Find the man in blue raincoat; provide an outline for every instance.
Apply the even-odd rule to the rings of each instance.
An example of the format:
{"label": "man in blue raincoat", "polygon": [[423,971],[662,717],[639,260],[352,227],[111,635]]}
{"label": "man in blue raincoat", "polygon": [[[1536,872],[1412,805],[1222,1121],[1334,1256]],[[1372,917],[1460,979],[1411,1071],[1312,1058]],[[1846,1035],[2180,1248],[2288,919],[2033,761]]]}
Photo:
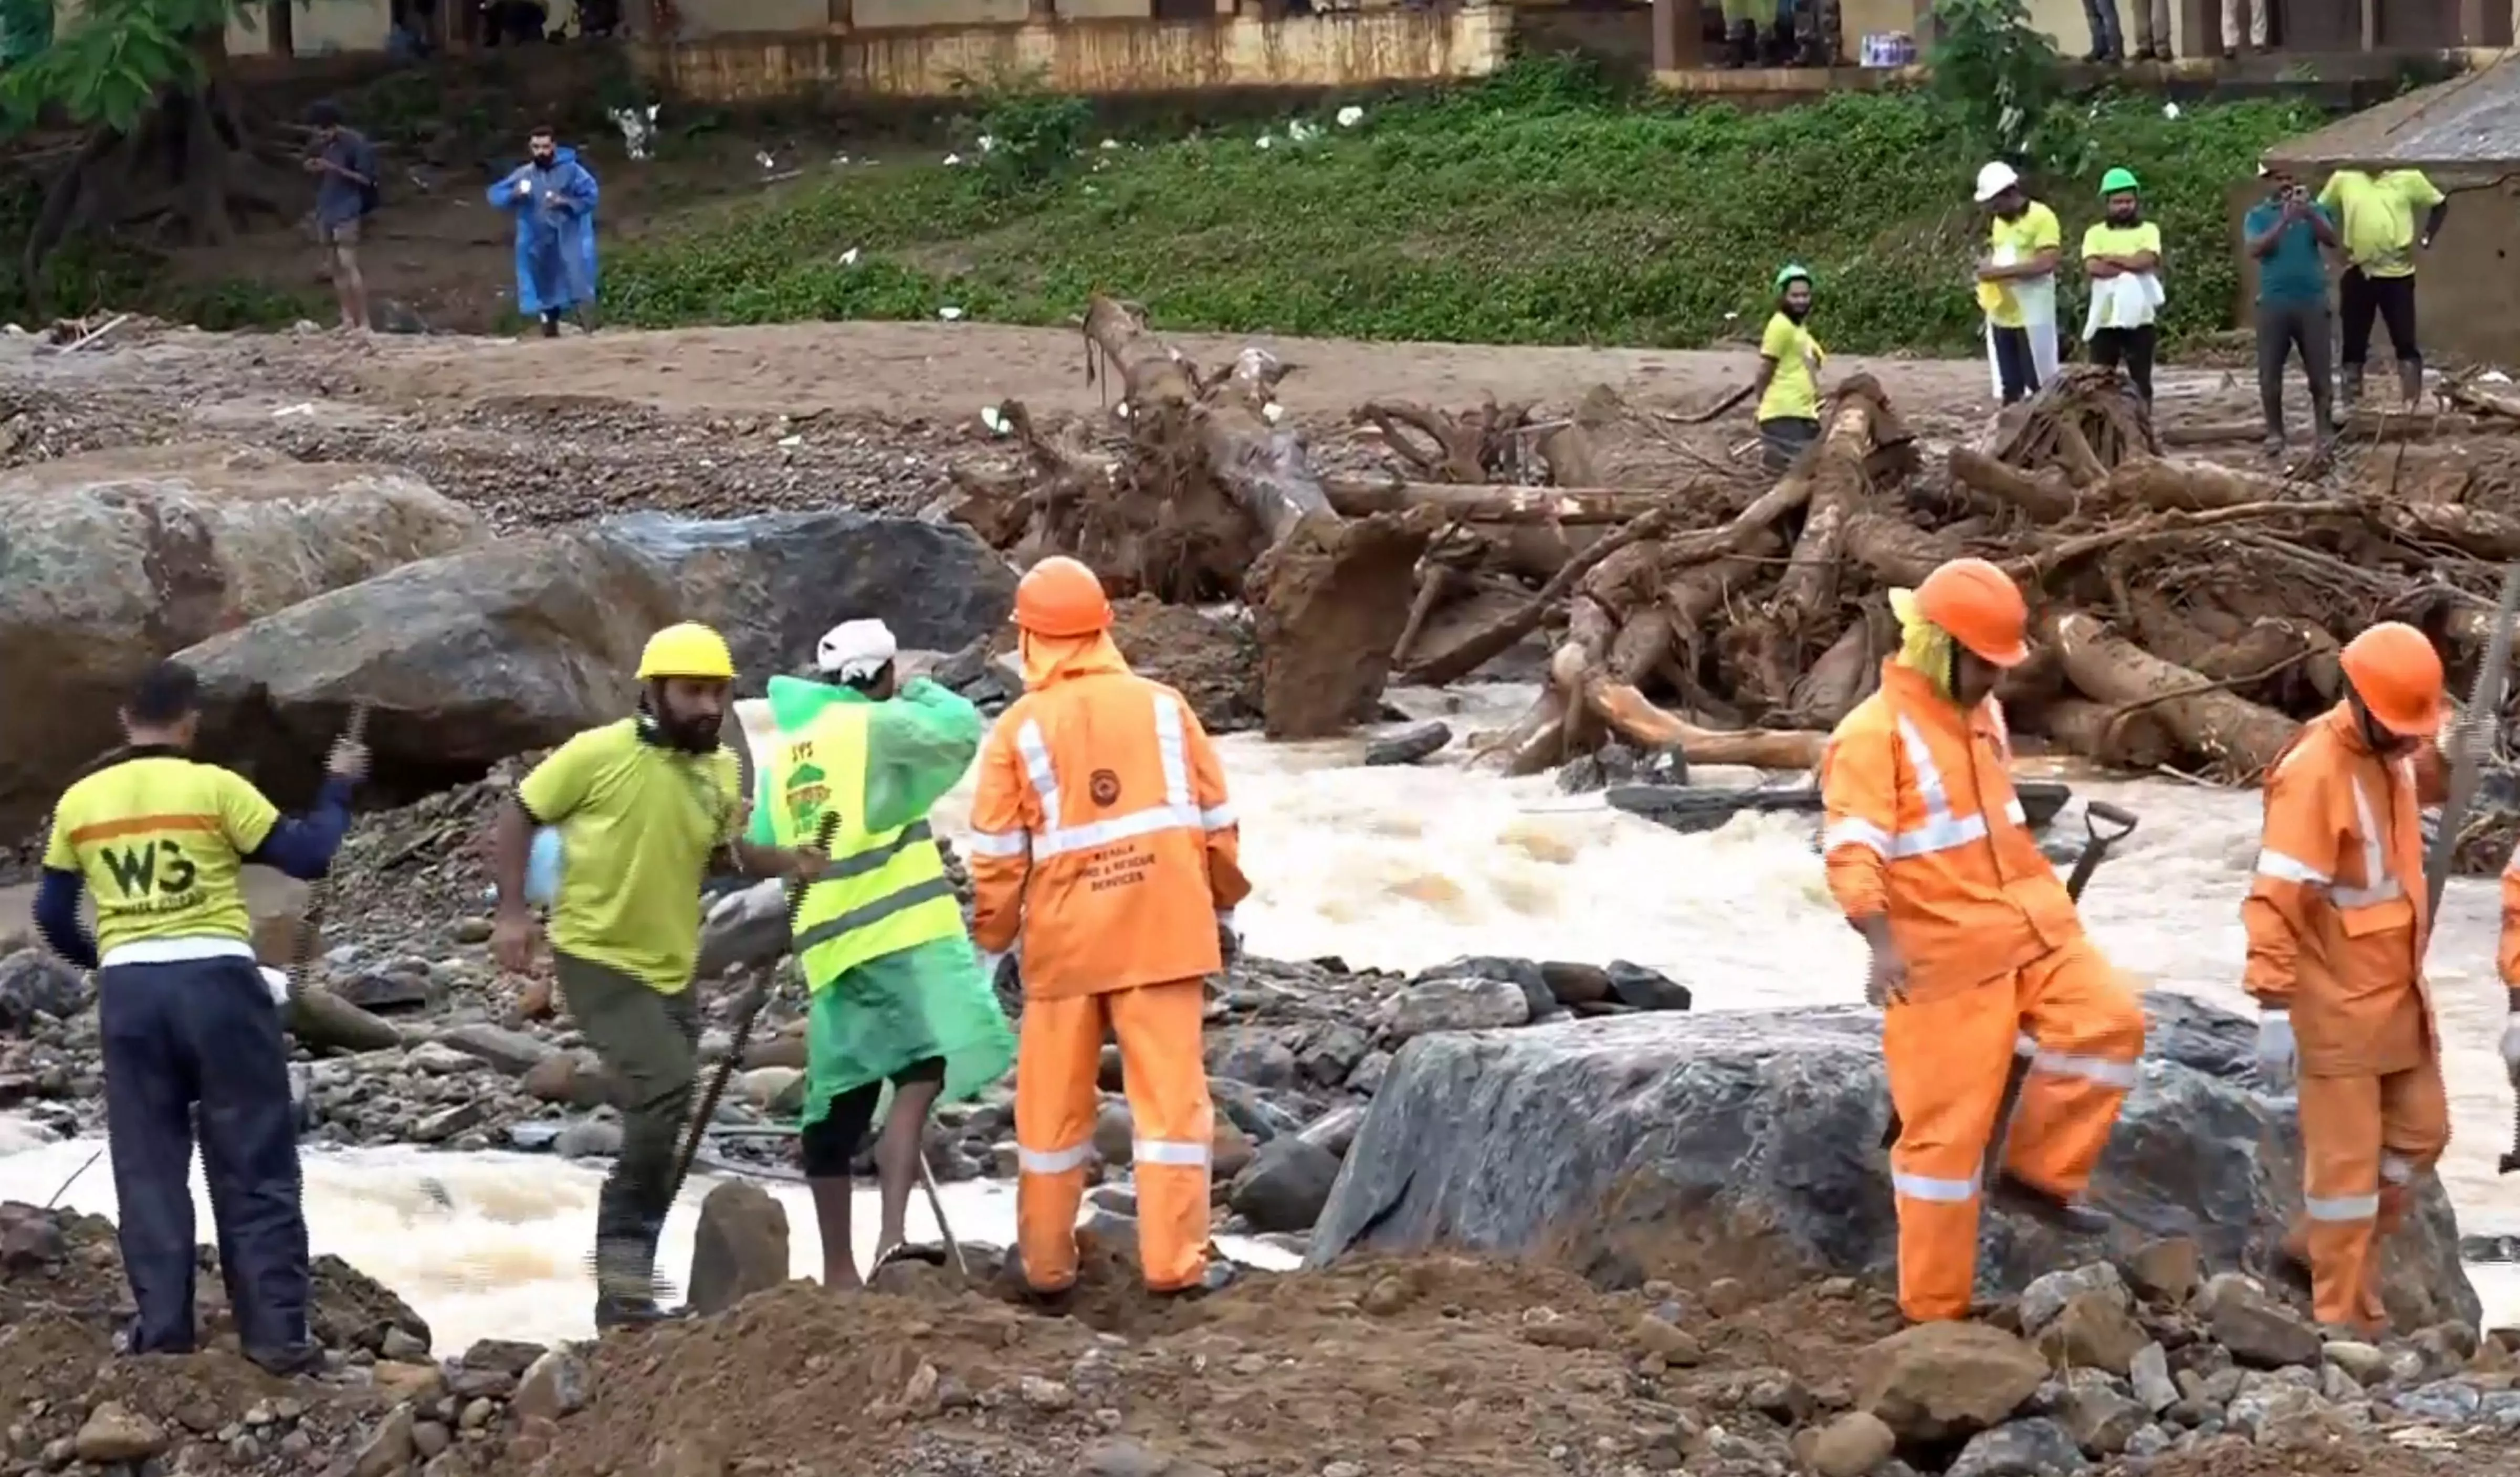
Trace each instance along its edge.
{"label": "man in blue raincoat", "polygon": [[573,314],[587,328],[584,312],[596,296],[595,216],[599,187],[592,173],[577,161],[575,151],[558,146],[553,128],[535,127],[529,139],[530,160],[490,188],[488,201],[513,215],[516,222],[517,305],[521,313],[540,318],[544,337],[559,337],[562,317]]}

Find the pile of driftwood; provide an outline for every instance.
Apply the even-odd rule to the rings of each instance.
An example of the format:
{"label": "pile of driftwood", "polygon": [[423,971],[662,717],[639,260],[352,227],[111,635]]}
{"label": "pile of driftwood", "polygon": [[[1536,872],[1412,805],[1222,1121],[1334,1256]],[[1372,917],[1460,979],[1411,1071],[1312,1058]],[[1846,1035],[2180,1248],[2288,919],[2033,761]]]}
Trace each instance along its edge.
{"label": "pile of driftwood", "polygon": [[[1211,379],[1165,347],[1122,305],[1098,299],[1085,327],[1128,392],[1109,417],[1043,435],[1010,406],[1027,460],[1015,472],[965,473],[962,517],[1003,549],[1079,554],[1114,585],[1179,603],[1240,598],[1257,613],[1269,730],[1315,735],[1367,715],[1386,679],[1432,686],[1464,679],[1535,637],[1549,646],[1544,695],[1494,750],[1511,772],[1534,772],[1593,750],[1609,737],[1701,761],[1791,770],[1815,764],[1828,730],[1871,690],[1898,638],[1883,596],[1963,553],[1997,559],[2031,595],[2038,653],[2002,688],[2015,732],[2112,764],[2253,781],[2306,718],[2337,698],[2339,645],[2372,620],[2408,618],[2434,633],[2460,683],[2482,651],[2501,561],[2520,558],[2520,502],[2501,442],[2449,444],[2402,415],[2361,423],[2336,450],[2283,475],[2183,458],[2112,371],[2074,367],[1983,439],[1930,462],[1877,382],[1856,375],[1834,388],[1819,442],[1779,480],[1711,458],[1695,472],[1640,479],[1609,470],[1617,402],[1598,390],[1560,420],[1491,404],[1461,415],[1380,403],[1357,414],[1381,432],[1397,476],[1325,478],[1274,409],[1278,363],[1255,350]],[[2466,414],[2433,419],[2438,430],[2520,429],[2520,398],[2462,383],[2444,392]]]}

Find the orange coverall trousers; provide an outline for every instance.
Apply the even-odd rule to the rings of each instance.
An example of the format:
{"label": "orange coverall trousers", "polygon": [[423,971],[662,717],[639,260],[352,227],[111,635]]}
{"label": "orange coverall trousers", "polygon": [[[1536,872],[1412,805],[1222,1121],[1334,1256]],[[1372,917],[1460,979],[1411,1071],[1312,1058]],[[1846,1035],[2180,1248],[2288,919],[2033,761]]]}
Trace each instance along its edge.
{"label": "orange coverall trousers", "polygon": [[1027,1281],[1036,1292],[1057,1292],[1074,1284],[1077,1275],[1076,1224],[1095,1148],[1100,1054],[1106,1025],[1117,1038],[1135,1132],[1132,1157],[1144,1283],[1160,1293],[1198,1285],[1207,1268],[1213,1112],[1203,1059],[1204,981],[1193,978],[1091,995],[1026,1002],[1021,1019],[1016,1069],[1015,1129],[1019,1148],[1018,1241]]}
{"label": "orange coverall trousers", "polygon": [[2412,1181],[2435,1165],[2449,1144],[2450,1129],[2446,1093],[2437,1054],[2429,1054],[2417,1068],[2384,1075],[2304,1076],[2298,1081],[2298,1108],[2305,1154],[2305,1213],[2286,1248],[2312,1271],[2315,1316],[2323,1324],[2379,1331],[2389,1322],[2381,1295],[2382,1241],[2403,1222],[2410,1205]]}
{"label": "orange coverall trousers", "polygon": [[2017,970],[1964,990],[1890,1006],[1885,1014],[1884,1047],[1892,1097],[1905,1128],[1891,1154],[1899,1222],[1900,1301],[1909,1318],[1917,1321],[1964,1320],[1973,1299],[1983,1164],[2017,1044],[2025,1031],[2036,1049],[2009,1133],[2006,1169],[2029,1186],[2065,1199],[2084,1191],[2136,1077],[2145,1030],[2140,1004],[2089,939],[2079,937]]}

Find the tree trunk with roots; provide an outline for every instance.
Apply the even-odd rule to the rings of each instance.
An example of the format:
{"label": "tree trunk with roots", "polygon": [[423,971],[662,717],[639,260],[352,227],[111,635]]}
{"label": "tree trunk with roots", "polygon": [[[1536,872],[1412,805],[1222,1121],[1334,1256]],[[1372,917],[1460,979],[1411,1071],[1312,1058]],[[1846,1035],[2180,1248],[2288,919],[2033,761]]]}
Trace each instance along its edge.
{"label": "tree trunk with roots", "polygon": [[50,186],[21,255],[26,281],[34,286],[51,254],[73,233],[153,228],[168,244],[225,246],[257,217],[285,220],[295,213],[305,186],[292,180],[294,152],[267,135],[229,70],[223,30],[207,29],[192,37],[199,78],[162,85],[154,104],[128,131],[98,125]]}

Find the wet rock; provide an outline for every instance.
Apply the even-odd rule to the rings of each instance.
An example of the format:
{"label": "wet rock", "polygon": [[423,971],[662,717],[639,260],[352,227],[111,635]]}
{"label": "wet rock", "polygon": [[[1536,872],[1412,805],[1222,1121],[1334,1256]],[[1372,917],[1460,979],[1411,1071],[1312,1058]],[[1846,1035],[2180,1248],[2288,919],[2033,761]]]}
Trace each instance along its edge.
{"label": "wet rock", "polygon": [[1471,1032],[1525,1024],[1530,1018],[1529,1003],[1520,987],[1508,982],[1470,978],[1429,980],[1403,987],[1390,1002],[1387,1032],[1398,1043],[1438,1032]]}
{"label": "wet rock", "polygon": [[1363,763],[1368,766],[1413,764],[1441,750],[1453,738],[1451,727],[1439,720],[1426,720],[1378,735],[1369,741],[1364,752]]}
{"label": "wet rock", "polygon": [[1916,1325],[1883,1339],[1866,1351],[1855,1367],[1855,1407],[1880,1418],[1905,1442],[1939,1445],[2002,1423],[2032,1397],[2046,1376],[2047,1366],[2033,1348],[2014,1336],[1981,1323],[1937,1322]]}
{"label": "wet rock", "polygon": [[[1351,1251],[1413,1252],[1443,1244],[1500,1256],[1550,1252],[1586,1271],[1682,1219],[1734,1216],[1772,1230],[1784,1246],[1835,1272],[1886,1276],[1896,1267],[1896,1212],[1879,1138],[1886,1111],[1877,1013],[1850,1007],[1779,1010],[1635,1014],[1589,1022],[1582,1029],[1424,1035],[1406,1043],[1377,1089],[1307,1258],[1322,1266]],[[2094,1177],[2089,1199],[2128,1243],[2183,1235],[2219,1266],[2272,1265],[2300,1208],[2299,1132],[2288,1107],[2255,1090],[2252,1022],[2183,995],[2148,994],[2147,1060]],[[2458,1261],[2453,1219],[2436,1179],[2426,1177],[2392,1246],[2386,1294],[2407,1326],[2476,1316],[2476,1297]],[[2098,1241],[2075,1242],[2032,1219],[1990,1205],[1983,1234],[1980,1292],[2016,1291],[2050,1271],[2107,1254]]]}
{"label": "wet rock", "polygon": [[46,952],[24,947],[0,958],[0,1031],[27,1032],[42,1015],[65,1020],[84,1009],[91,995],[85,976]]}
{"label": "wet rock", "polygon": [[1545,982],[1559,1003],[1570,1007],[1595,1004],[1611,998],[1611,985],[1608,972],[1599,966],[1578,962],[1549,962],[1541,965]]}
{"label": "wet rock", "polygon": [[1302,1139],[1341,1158],[1347,1153],[1366,1115],[1366,1106],[1356,1103],[1344,1103],[1332,1108],[1299,1130]]}
{"label": "wet rock", "polygon": [[1456,959],[1420,973],[1412,984],[1440,979],[1487,980],[1513,984],[1525,998],[1528,1021],[1541,1021],[1560,1015],[1561,1007],[1548,985],[1541,967],[1535,961],[1511,957],[1470,956]]}
{"label": "wet rock", "polygon": [[1946,1477],[2058,1477],[2090,1468],[2072,1436],[2054,1420],[2036,1416],[1986,1431],[1971,1439],[1947,1471]]}
{"label": "wet rock", "polygon": [[2199,1299],[2199,1310],[2206,1319],[2209,1336],[2241,1364],[2262,1368],[2277,1368],[2289,1365],[2317,1366],[2321,1358],[2321,1341],[2316,1329],[2248,1277],[2238,1274],[2222,1274],[2209,1280]]}
{"label": "wet rock", "polygon": [[1211,1034],[1205,1042],[1206,1066],[1211,1078],[1221,1077],[1262,1088],[1285,1088],[1295,1083],[1298,1070],[1295,1052],[1274,1033],[1254,1028],[1230,1028]]}
{"label": "wet rock", "polygon": [[2040,1333],[2036,1345],[2053,1366],[2095,1369],[2121,1375],[2128,1374],[2133,1359],[2152,1341],[2127,1309],[2124,1288],[2077,1292]]}
{"label": "wet rock", "polygon": [[1227,1203],[1247,1220],[1260,1232],[1308,1231],[1319,1217],[1341,1168],[1337,1154],[1297,1135],[1280,1137],[1259,1147],[1249,1163],[1231,1183]]}
{"label": "wet rock", "polygon": [[2129,1262],[2127,1271],[2135,1292],[2146,1299],[2174,1306],[2183,1305],[2194,1292],[2201,1278],[2201,1251],[2195,1240],[2182,1236],[2157,1238],[2144,1244]]}
{"label": "wet rock", "polygon": [[787,1281],[790,1265],[788,1226],[784,1205],[757,1185],[731,1181],[715,1186],[703,1200],[696,1231],[692,1272],[688,1284],[690,1305],[701,1314],[721,1312],[747,1295]]}
{"label": "wet rock", "polygon": [[168,1435],[159,1425],[112,1400],[95,1406],[74,1436],[74,1453],[80,1460],[101,1465],[144,1460],[171,1445]]}
{"label": "wet rock", "polygon": [[234,444],[141,445],[31,463],[0,474],[0,832],[23,835],[78,768],[120,739],[113,715],[129,688],[151,663],[211,635],[404,564],[478,542],[487,532],[479,515],[400,470],[377,466],[298,462],[282,454]]}
{"label": "wet rock", "polygon": [[1867,1477],[1891,1457],[1897,1438],[1888,1425],[1870,1412],[1859,1410],[1845,1413],[1815,1433],[1803,1459],[1818,1477]]}
{"label": "wet rock", "polygon": [[1605,970],[1610,999],[1638,1009],[1678,1011],[1690,1009],[1692,1003],[1691,992],[1685,986],[1652,969],[1624,961],[1613,961]]}
{"label": "wet rock", "polygon": [[2390,1376],[2389,1357],[2380,1349],[2370,1344],[2353,1340],[2333,1340],[2323,1343],[2320,1357],[2329,1365],[2338,1368],[2360,1385],[2367,1386],[2380,1383]]}
{"label": "wet rock", "polygon": [[1325,1024],[1311,1034],[1297,1052],[1298,1069],[1305,1081],[1324,1088],[1343,1084],[1371,1050],[1371,1039],[1364,1031],[1343,1021],[1333,1021]]}
{"label": "wet rock", "polygon": [[570,1349],[555,1347],[542,1354],[523,1371],[511,1406],[512,1412],[519,1421],[538,1417],[557,1420],[582,1410],[591,1398],[591,1372],[584,1359]]}

